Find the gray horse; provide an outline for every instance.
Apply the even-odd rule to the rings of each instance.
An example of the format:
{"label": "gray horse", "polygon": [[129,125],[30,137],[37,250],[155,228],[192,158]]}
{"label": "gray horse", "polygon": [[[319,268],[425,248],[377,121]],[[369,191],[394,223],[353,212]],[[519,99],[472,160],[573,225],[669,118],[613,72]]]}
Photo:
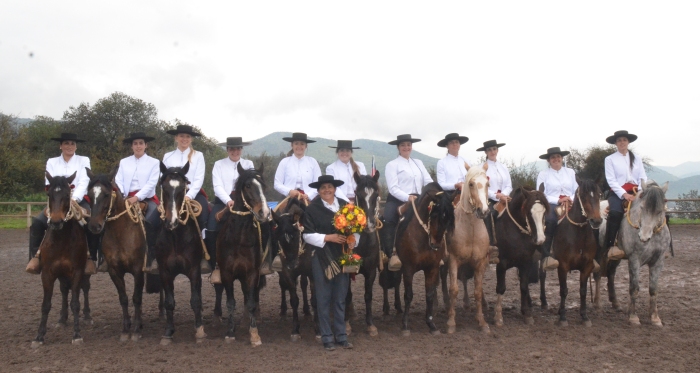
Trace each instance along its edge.
{"label": "gray horse", "polygon": [[[642,182],[642,193],[633,201],[629,212],[622,224],[618,236],[618,247],[624,251],[628,259],[630,288],[630,303],[628,309],[628,319],[631,325],[640,325],[639,318],[636,314],[636,302],[639,295],[639,273],[641,265],[649,265],[649,284],[650,302],[649,307],[652,325],[663,326],[658,313],[656,300],[658,280],[664,264],[664,253],[669,248],[671,239],[669,228],[666,224],[665,211],[665,194],[668,188],[668,182],[661,186],[652,180],[647,183]],[[608,281],[609,295],[615,309],[620,307],[614,295],[614,268],[616,263],[608,266]],[[595,307],[599,309],[599,287],[596,280],[596,294],[594,302]],[[604,223],[599,234],[600,238],[605,238]]]}

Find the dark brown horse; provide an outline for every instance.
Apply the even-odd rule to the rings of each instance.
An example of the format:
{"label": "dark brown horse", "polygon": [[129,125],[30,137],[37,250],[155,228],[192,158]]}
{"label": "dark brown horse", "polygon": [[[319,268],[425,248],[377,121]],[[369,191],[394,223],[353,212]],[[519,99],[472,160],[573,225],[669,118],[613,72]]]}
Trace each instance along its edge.
{"label": "dark brown horse", "polygon": [[[90,178],[88,193],[91,203],[91,217],[88,227],[92,233],[97,234],[104,232],[102,239],[102,252],[108,265],[109,275],[117,290],[123,314],[122,327],[120,341],[127,341],[130,337],[134,341],[138,341],[141,337],[142,323],[141,309],[144,284],[144,257],[146,250],[146,240],[144,234],[142,218],[140,212],[134,209],[127,210],[126,202],[113,181],[117,168],[109,175],[95,175],[87,168],[87,174]],[[130,273],[134,279],[133,300],[134,310],[134,316],[133,329],[128,307],[128,297],[126,291],[124,277],[126,273]]]}
{"label": "dark brown horse", "polygon": [[[353,174],[356,185],[355,194],[356,205],[364,210],[367,217],[367,226],[361,234],[359,244],[353,251],[362,257],[363,261],[359,271],[364,277],[364,298],[366,307],[365,320],[367,327],[367,331],[371,337],[377,336],[378,332],[376,327],[373,323],[372,310],[373,287],[377,274],[377,270],[380,259],[380,245],[377,224],[379,212],[380,189],[378,182],[380,174],[377,170],[373,176]],[[351,282],[350,281],[346,299],[346,330],[351,331],[349,321],[350,317],[354,312],[352,300]]]}
{"label": "dark brown horse", "polygon": [[265,185],[262,176],[264,169],[262,164],[258,170],[244,170],[239,163],[238,168],[239,176],[235,186],[233,211],[227,210],[222,217],[223,225],[217,240],[217,263],[221,273],[221,280],[227,296],[228,324],[228,329],[225,337],[227,341],[235,339],[235,325],[234,321],[235,301],[233,287],[235,279],[240,281],[246,307],[250,320],[250,342],[254,347],[262,344],[257,328],[256,315],[258,311],[259,291],[261,287],[260,269],[263,258],[263,252],[269,238],[271,214],[264,195]]}
{"label": "dark brown horse", "polygon": [[532,316],[532,301],[530,296],[528,284],[531,275],[537,276],[537,266],[533,258],[534,253],[544,242],[544,219],[549,209],[549,205],[543,191],[530,190],[522,187],[513,191],[510,196],[511,200],[507,203],[507,207],[495,221],[495,229],[497,245],[499,252],[499,262],[497,266],[497,301],[495,309],[495,325],[503,326],[502,299],[506,289],[505,273],[509,268],[516,267],[519,273],[521,300],[521,312],[525,317],[526,323],[533,324],[534,320]]}
{"label": "dark brown horse", "polygon": [[[600,213],[600,198],[601,192],[597,184],[590,180],[576,178],[579,186],[572,204],[559,223],[555,234],[553,238],[552,253],[555,259],[559,261],[558,273],[560,292],[559,325],[567,326],[565,301],[568,293],[567,282],[567,274],[573,270],[579,270],[580,294],[580,315],[585,326],[592,326],[591,322],[587,315],[586,306],[587,281],[594,268],[594,261],[598,248],[595,235],[593,230],[600,227],[602,220]],[[542,302],[546,304],[546,296],[544,290],[544,284],[546,277],[546,272],[540,272],[541,297]]]}
{"label": "dark brown horse", "polygon": [[403,317],[403,324],[402,333],[406,336],[410,335],[409,322],[410,308],[413,297],[413,278],[416,272],[423,270],[425,277],[426,299],[426,322],[430,329],[430,333],[435,335],[440,333],[433,320],[437,295],[436,291],[439,280],[439,264],[445,255],[445,248],[444,235],[454,230],[454,208],[449,197],[436,182],[432,182],[425,186],[421,195],[414,203],[408,202],[406,211],[397,226],[396,243],[397,254],[402,264],[401,271],[405,287],[404,300],[406,308]]}
{"label": "dark brown horse", "polygon": [[196,340],[200,343],[206,336],[202,325],[201,272],[200,264],[203,257],[203,243],[195,222],[196,217],[186,203],[185,198],[188,182],[186,175],[189,169],[189,162],[183,168],[177,167],[168,168],[161,162],[160,168],[162,173],[160,184],[162,191],[161,203],[163,207],[161,216],[164,220],[156,240],[155,251],[161,283],[165,294],[166,324],[165,333],[161,340],[161,345],[169,345],[172,341],[172,337],[175,331],[174,320],[175,301],[174,296],[174,279],[179,274],[183,274],[189,278],[191,287],[191,295],[190,304],[194,312],[195,320]]}
{"label": "dark brown horse", "polygon": [[32,348],[36,348],[43,344],[55,281],[59,280],[63,300],[59,324],[65,324],[68,318],[67,301],[69,289],[72,293],[70,304],[74,319],[74,326],[72,343],[77,344],[83,341],[80,334],[79,321],[80,304],[79,299],[81,286],[85,280],[84,271],[88,253],[87,240],[82,224],[82,210],[71,198],[71,190],[70,185],[76,176],[76,172],[68,177],[57,176],[53,178],[47,171],[45,174],[49,184],[47,193],[48,197],[47,211],[49,228],[40,246],[41,256],[41,276],[44,295],[41,309],[42,313],[40,324],[36,338],[31,344]]}

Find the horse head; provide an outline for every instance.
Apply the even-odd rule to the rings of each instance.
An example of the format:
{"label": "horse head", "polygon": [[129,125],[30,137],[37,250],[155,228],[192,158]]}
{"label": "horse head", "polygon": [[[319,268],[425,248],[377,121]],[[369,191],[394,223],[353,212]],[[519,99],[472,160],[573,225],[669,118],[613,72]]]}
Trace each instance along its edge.
{"label": "horse head", "polygon": [[587,218],[587,220],[592,229],[598,229],[602,223],[602,220],[600,206],[600,200],[601,192],[599,186],[594,181],[587,179],[579,179],[577,175],[576,180],[579,186],[576,195],[572,208],[578,209],[580,205],[582,215]]}
{"label": "horse head", "polygon": [[[662,227],[665,222],[665,194],[668,189],[668,181],[663,186],[659,186],[655,181],[649,179],[649,182],[642,181],[642,192],[637,199],[640,212],[639,237],[642,242],[646,242],[650,240],[654,233]],[[633,201],[633,206],[629,208],[633,208],[635,203]]]}
{"label": "horse head", "polygon": [[419,215],[424,211],[427,211],[428,219],[428,228],[429,242],[432,249],[436,250],[441,247],[445,233],[453,231],[455,218],[454,213],[454,208],[448,194],[444,192],[438,183],[432,182],[425,186],[422,193],[417,202]]}
{"label": "horse head", "polygon": [[353,176],[356,184],[355,197],[356,205],[364,210],[367,218],[367,222],[366,231],[372,233],[376,231],[376,222],[379,211],[380,193],[380,188],[378,182],[380,174],[377,170],[374,176],[360,175],[356,173]]}
{"label": "horse head", "polygon": [[[545,216],[549,211],[549,205],[543,191],[543,183],[538,191],[525,187],[521,187],[515,190],[511,194],[511,200],[508,204],[508,209],[513,212],[515,222],[524,220],[526,226],[530,230],[529,234],[536,245],[541,245],[545,242],[544,227]],[[534,226],[534,230],[531,228],[530,221]]]}
{"label": "horse head", "polygon": [[483,219],[487,216],[488,210],[488,194],[489,180],[486,171],[488,168],[488,164],[484,163],[483,167],[469,167],[465,162],[465,166],[468,171],[465,177],[465,181],[462,190],[462,194],[460,199],[460,203],[465,204],[470,204],[478,218]]}
{"label": "horse head", "polygon": [[70,210],[71,196],[71,184],[77,175],[77,171],[68,177],[59,176],[53,177],[46,170],[45,175],[49,182],[49,186],[47,191],[48,199],[48,204],[47,208],[49,212],[48,220],[49,226],[52,230],[61,230]]}
{"label": "horse head", "polygon": [[189,161],[183,168],[175,167],[167,168],[161,161],[160,168],[162,174],[159,182],[161,187],[163,197],[161,202],[165,213],[164,222],[165,228],[172,231],[177,227],[180,219],[180,211],[184,202],[188,181],[186,175],[189,170]]}
{"label": "horse head", "polygon": [[91,217],[88,223],[88,228],[92,233],[97,234],[101,233],[104,228],[106,222],[109,214],[114,207],[115,198],[119,192],[116,188],[114,181],[118,167],[113,170],[109,175],[100,174],[96,175],[90,169],[86,167],[87,174],[90,179],[88,186],[88,196],[90,200],[91,213]]}
{"label": "horse head", "polygon": [[270,211],[264,193],[266,187],[262,176],[264,169],[264,164],[260,165],[259,171],[254,169],[245,171],[239,162],[237,168],[239,176],[234,189],[238,192],[235,199],[241,199],[235,201],[234,205],[243,206],[247,209],[254,215],[256,220],[260,222],[265,222],[271,219]]}
{"label": "horse head", "polygon": [[272,212],[272,217],[276,224],[276,227],[273,233],[278,246],[275,250],[280,249],[282,258],[286,267],[291,270],[297,267],[299,263],[299,258],[302,253],[303,241],[302,235],[303,231],[302,221],[304,212],[304,208],[296,198],[289,200],[282,213]]}

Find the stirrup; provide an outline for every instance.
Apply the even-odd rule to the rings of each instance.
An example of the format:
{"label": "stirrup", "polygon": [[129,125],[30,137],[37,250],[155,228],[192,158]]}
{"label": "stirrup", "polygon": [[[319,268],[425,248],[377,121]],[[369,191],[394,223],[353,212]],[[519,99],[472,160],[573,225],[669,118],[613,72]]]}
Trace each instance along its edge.
{"label": "stirrup", "polygon": [[41,265],[39,257],[35,256],[29,261],[25,270],[28,273],[37,275],[41,273]]}
{"label": "stirrup", "polygon": [[616,246],[613,246],[609,249],[608,254],[608,259],[611,260],[619,260],[627,258],[625,252],[620,249]]}
{"label": "stirrup", "polygon": [[592,273],[599,273],[600,271],[600,266],[596,260],[594,258],[593,262],[594,266]]}
{"label": "stirrup", "polygon": [[97,273],[97,269],[95,263],[91,258],[87,258],[85,266],[84,274],[87,275],[93,275]]}
{"label": "stirrup", "polygon": [[272,271],[279,272],[283,271],[283,267],[282,263],[281,258],[278,254],[273,260],[272,265]]}
{"label": "stirrup", "polygon": [[150,266],[146,267],[145,272],[152,275],[159,275],[159,271],[157,261],[154,259],[153,259]]}
{"label": "stirrup", "polygon": [[389,261],[389,257],[382,251],[380,251],[381,261],[385,264],[387,264]]}
{"label": "stirrup", "polygon": [[202,260],[200,263],[201,274],[207,274],[212,272],[212,270],[207,260],[206,259],[202,259]]}
{"label": "stirrup", "polygon": [[97,271],[98,272],[108,272],[108,266],[106,260],[102,260],[104,261],[98,266]]}
{"label": "stirrup", "polygon": [[273,273],[273,272],[270,267],[269,263],[266,262],[261,266],[260,271],[260,276],[263,276],[268,275]]}
{"label": "stirrup", "polygon": [[489,248],[489,264],[496,264],[500,263],[499,256],[499,251],[498,247],[491,245]]}
{"label": "stirrup", "polygon": [[557,269],[559,265],[559,263],[557,260],[550,256],[549,256],[545,258],[544,259],[542,263],[542,269],[546,271],[549,271]]}
{"label": "stirrup", "polygon": [[402,264],[399,258],[396,254],[395,251],[390,258],[388,267],[389,271],[391,271],[395,272],[400,270],[402,266]]}
{"label": "stirrup", "polygon": [[220,284],[222,283],[221,279],[221,275],[220,270],[217,266],[211,274],[209,280],[211,284]]}

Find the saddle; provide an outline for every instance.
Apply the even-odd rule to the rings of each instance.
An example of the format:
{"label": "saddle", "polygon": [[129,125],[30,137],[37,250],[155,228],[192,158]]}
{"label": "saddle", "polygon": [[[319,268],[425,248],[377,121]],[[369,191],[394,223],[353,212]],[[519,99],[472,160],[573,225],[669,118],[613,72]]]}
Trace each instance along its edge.
{"label": "saddle", "polygon": [[506,208],[506,202],[502,201],[499,200],[493,207],[494,207],[494,209],[497,213],[497,217],[499,217],[502,215]]}
{"label": "saddle", "polygon": [[397,209],[399,216],[402,217],[409,207],[410,203],[411,202],[405,202],[404,204],[400,205]]}
{"label": "saddle", "polygon": [[139,201],[138,204],[140,209],[144,215],[145,217],[145,213],[147,212],[148,203],[143,201]]}

